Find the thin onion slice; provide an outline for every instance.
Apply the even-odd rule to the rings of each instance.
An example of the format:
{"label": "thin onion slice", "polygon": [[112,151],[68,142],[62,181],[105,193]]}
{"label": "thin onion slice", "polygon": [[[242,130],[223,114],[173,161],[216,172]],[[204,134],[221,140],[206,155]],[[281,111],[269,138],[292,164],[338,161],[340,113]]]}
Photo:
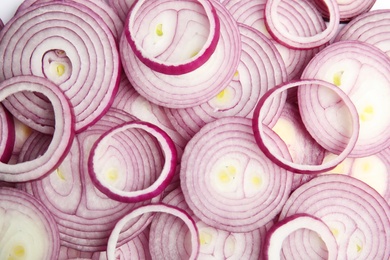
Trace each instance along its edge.
{"label": "thin onion slice", "polygon": [[[359,126],[359,135],[356,145],[348,157],[360,157],[372,155],[384,149],[390,145],[390,114],[386,111],[390,111],[390,60],[388,56],[377,48],[367,43],[351,40],[353,41],[339,41],[325,48],[312,59],[302,74],[302,78],[323,80],[338,86],[340,90],[347,94],[358,112]],[[318,143],[331,152],[336,154],[340,153],[347,142],[348,136],[352,131],[349,119],[345,117],[345,108],[339,97],[331,94],[328,89],[313,84],[309,88],[298,88],[298,99],[302,118],[308,130]]]}
{"label": "thin onion slice", "polygon": [[125,36],[122,36],[120,43],[120,52],[123,63],[124,70],[133,87],[143,96],[151,102],[164,107],[177,108],[186,108],[201,104],[208,101],[215,96],[229,84],[235,73],[239,62],[241,50],[241,44],[240,35],[237,23],[228,11],[220,4],[214,0],[212,0],[220,21],[220,30],[221,35],[215,50],[207,62],[194,71],[185,74],[177,75],[168,75],[154,71],[138,60],[128,43]]}
{"label": "thin onion slice", "polygon": [[[17,13],[7,24],[0,34],[0,57],[5,61],[0,68],[0,81],[18,75],[35,75],[54,80],[61,78],[63,83],[59,84],[59,88],[62,89],[71,102],[76,118],[76,131],[81,132],[101,118],[111,104],[118,87],[120,68],[120,61],[115,39],[104,21],[91,10],[75,2],[54,1],[49,3],[34,5]],[[31,94],[18,96],[18,100],[12,99],[7,106],[8,108],[17,103],[22,104],[18,109],[20,114],[29,113],[48,120],[52,120],[51,113],[43,113],[40,108],[49,106],[44,98]],[[45,56],[52,51],[59,51],[68,57],[68,63],[51,62],[52,69],[50,74],[45,74],[43,69]],[[68,67],[72,67],[72,73],[66,74]],[[64,80],[63,75],[68,75]]]}
{"label": "thin onion slice", "polygon": [[[291,48],[304,49],[318,47],[328,43],[338,32],[338,26],[340,18],[339,10],[337,5],[336,0],[323,0],[327,7],[329,11],[329,21],[325,30],[321,32],[311,36],[306,35],[304,36],[295,35],[285,29],[279,17],[278,10],[278,6],[281,4],[282,0],[270,0],[266,2],[265,11],[265,17],[266,25],[270,34],[278,41],[283,44]],[[290,15],[294,15],[293,11],[296,10],[293,5],[297,5],[296,1],[290,0],[288,1],[292,7],[290,11]],[[309,20],[307,21],[299,21],[305,23],[304,31],[308,30],[308,25],[313,21]],[[316,10],[313,8],[307,7],[306,10],[310,11],[309,9]]]}
{"label": "thin onion slice", "polygon": [[[327,171],[335,167],[346,158],[347,158],[353,149],[358,139],[359,127],[358,115],[354,105],[348,96],[336,86],[330,83],[320,80],[301,80],[282,84],[275,87],[269,91],[261,98],[255,111],[254,116],[252,121],[253,125],[253,132],[257,143],[264,154],[279,166],[296,173],[300,173],[313,174]],[[349,138],[348,142],[345,146],[343,151],[335,158],[333,160],[320,165],[316,165],[302,164],[290,161],[276,154],[272,150],[272,145],[267,143],[265,136],[263,120],[265,113],[262,106],[267,106],[267,102],[271,102],[274,97],[287,90],[296,87],[307,88],[313,85],[318,85],[322,86],[338,95],[347,107],[351,120],[352,129]]]}
{"label": "thin onion slice", "polygon": [[1,229],[0,252],[0,259],[58,259],[60,247],[60,240],[58,230],[55,222],[51,214],[39,200],[24,192],[14,188],[0,187],[0,225]]}
{"label": "thin onion slice", "polygon": [[[156,126],[150,123],[139,121],[136,121],[123,124],[108,131],[99,137],[94,144],[89,155],[88,166],[90,176],[92,181],[98,189],[112,199],[124,202],[138,202],[148,200],[161,194],[170,182],[174,175],[177,162],[177,153],[173,142],[169,136],[162,130]],[[139,168],[135,167],[139,159],[135,159],[131,157],[146,157],[147,154],[142,149],[148,149],[152,151],[154,157],[161,156],[158,152],[154,152],[155,147],[147,146],[147,143],[140,143],[137,147],[132,139],[137,138],[137,136],[132,134],[132,129],[137,129],[142,130],[156,138],[164,155],[165,163],[158,177],[149,187],[138,190],[126,190],[127,186],[137,187],[136,182],[147,182],[148,174],[146,163],[152,164],[153,159],[147,161]]]}
{"label": "thin onion slice", "polygon": [[[44,78],[33,76],[20,76],[11,78],[0,83],[0,100],[4,100],[8,96],[22,92],[35,92],[44,95],[49,101],[53,107],[55,121],[54,126],[41,126],[53,133],[52,140],[45,153],[41,156],[33,160],[21,162],[17,164],[5,164],[0,161],[0,180],[11,182],[19,182],[32,180],[40,178],[52,172],[63,160],[66,156],[74,139],[75,131],[75,120],[73,112],[70,106],[69,101],[58,87]],[[29,118],[18,118],[22,121],[27,122]]]}
{"label": "thin onion slice", "polygon": [[10,159],[13,153],[13,150],[15,142],[15,127],[13,118],[11,114],[4,107],[0,102],[0,162],[7,163]]}
{"label": "thin onion slice", "polygon": [[302,229],[306,229],[311,230],[317,233],[323,241],[326,246],[328,253],[327,259],[337,259],[338,250],[338,246],[335,238],[332,232],[326,224],[320,219],[310,215],[301,213],[297,213],[283,219],[272,226],[268,232],[266,237],[266,241],[263,248],[263,255],[265,260],[276,260],[281,259],[281,250],[283,245],[283,241],[291,234],[297,230]]}
{"label": "thin onion slice", "polygon": [[[220,32],[220,25],[218,16],[212,4],[209,0],[186,1],[164,0],[152,1],[144,0],[140,0],[135,2],[130,11],[124,28],[124,32],[127,40],[132,50],[139,60],[154,71],[171,75],[178,75],[190,72],[195,70],[204,64],[211,56],[214,52],[219,40]],[[160,8],[155,8],[157,4]]]}
{"label": "thin onion slice", "polygon": [[[180,175],[181,181],[181,187],[187,203],[195,215],[206,224],[212,227],[231,232],[245,232],[252,231],[269,223],[278,213],[291,191],[293,174],[277,166],[264,155],[258,147],[254,138],[251,125],[251,119],[236,117],[226,117],[207,124],[193,137],[187,145],[182,158]],[[281,139],[269,129],[267,141],[272,143],[275,150],[283,156],[290,158],[287,148]]]}
{"label": "thin onion slice", "polygon": [[108,241],[107,252],[107,256],[108,260],[115,260],[115,251],[118,238],[121,231],[126,224],[132,219],[146,213],[165,213],[173,215],[179,218],[186,224],[189,229],[191,238],[191,253],[188,259],[192,260],[196,259],[199,253],[199,235],[198,230],[194,221],[187,213],[179,208],[172,206],[160,203],[161,204],[151,204],[139,207],[140,208],[135,209],[119,220],[112,231]]}
{"label": "thin onion slice", "polygon": [[[390,254],[390,207],[381,195],[365,183],[347,175],[333,174],[326,174],[317,177],[299,187],[297,190],[292,193],[282,210],[279,219],[280,220],[297,213],[304,213],[309,214],[320,219],[330,228],[336,239],[338,246],[338,259],[387,259]],[[324,250],[323,243],[319,240],[318,235],[307,230],[299,230],[290,235],[287,239],[282,249],[285,256],[291,256],[295,259],[325,259],[328,252]]]}

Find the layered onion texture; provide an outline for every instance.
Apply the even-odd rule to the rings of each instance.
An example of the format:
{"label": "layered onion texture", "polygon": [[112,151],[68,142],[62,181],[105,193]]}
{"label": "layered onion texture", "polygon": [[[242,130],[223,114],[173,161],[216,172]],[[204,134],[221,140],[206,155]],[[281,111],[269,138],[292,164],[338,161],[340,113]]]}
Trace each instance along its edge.
{"label": "layered onion texture", "polygon": [[112,260],[123,259],[201,259],[387,259],[390,254],[390,106],[390,8],[378,10],[375,1],[309,0],[138,0],[25,0],[17,8],[12,19],[0,23],[0,259],[14,260],[25,259],[61,260],[70,259]]}

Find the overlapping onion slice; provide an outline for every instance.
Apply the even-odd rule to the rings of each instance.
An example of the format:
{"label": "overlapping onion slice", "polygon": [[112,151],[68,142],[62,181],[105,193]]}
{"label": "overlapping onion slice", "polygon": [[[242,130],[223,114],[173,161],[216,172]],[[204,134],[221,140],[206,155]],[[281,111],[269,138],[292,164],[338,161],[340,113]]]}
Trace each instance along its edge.
{"label": "overlapping onion slice", "polygon": [[125,22],[126,19],[129,11],[136,0],[106,0],[108,3],[115,11],[123,22]]}
{"label": "overlapping onion slice", "polygon": [[45,121],[41,123],[40,118],[18,117],[19,120],[27,123],[36,120],[38,121],[31,124],[33,128],[44,129],[44,131],[52,133],[52,139],[45,152],[40,157],[27,161],[21,161],[16,164],[7,164],[0,162],[0,180],[11,182],[17,182],[28,181],[40,178],[48,174],[52,171],[63,161],[69,150],[74,138],[75,121],[73,113],[68,100],[60,89],[55,85],[44,78],[33,76],[20,76],[11,78],[0,83],[0,100],[4,101],[8,97],[12,95],[18,95],[23,92],[38,93],[46,97],[52,108],[50,112],[55,115],[49,115],[54,118],[54,128],[51,121],[49,125],[45,125]]}
{"label": "overlapping onion slice", "polygon": [[[82,0],[61,0],[67,2],[74,2],[82,5],[88,8],[97,14],[106,24],[110,29],[111,33],[113,34],[115,38],[119,38],[122,32],[123,28],[123,23],[120,18],[112,8],[104,1]],[[48,3],[56,1],[57,0],[26,0],[19,6],[17,11],[23,10],[34,4],[37,5],[37,4]]]}
{"label": "overlapping onion slice", "polygon": [[13,119],[11,114],[4,107],[0,102],[0,162],[6,163],[10,160],[15,142],[15,127]]}
{"label": "overlapping onion slice", "polygon": [[356,40],[368,43],[373,45],[377,47],[390,56],[390,31],[389,27],[390,23],[390,10],[386,9],[382,10],[374,10],[358,16],[343,27],[336,37],[334,41],[352,40]]}
{"label": "overlapping onion slice", "polygon": [[[316,15],[311,15],[304,17],[309,19],[301,20],[299,16],[301,16],[295,12],[301,8],[297,8],[302,1],[293,1],[291,0],[287,1],[291,8],[285,9],[286,13],[284,17],[283,17],[278,14],[279,7],[283,1],[281,0],[270,0],[266,2],[265,9],[265,20],[268,31],[277,41],[286,46],[299,49],[314,48],[326,44],[337,34],[340,17],[338,6],[336,0],[323,0],[329,12],[329,21],[326,29],[320,32],[312,32],[310,29],[311,26],[324,22],[318,22]],[[285,17],[289,17],[291,19],[297,19],[297,22],[303,26],[297,30],[303,33],[303,35],[287,30],[282,22]],[[301,10],[309,13],[318,12],[313,5],[304,5]]]}
{"label": "overlapping onion slice", "polygon": [[[239,23],[245,24],[259,31],[269,38],[279,51],[284,61],[287,71],[288,77],[290,80],[299,78],[305,66],[310,60],[321,48],[313,48],[302,50],[290,48],[281,44],[270,35],[265,24],[265,6],[266,0],[254,1],[226,0],[228,1],[223,1],[224,6],[230,11],[237,21]],[[294,7],[298,15],[297,17],[289,15],[289,11],[291,8],[289,1],[283,1],[278,8],[278,15],[282,17],[281,22],[286,29],[292,33],[304,36],[309,36],[320,32],[326,28],[325,22],[321,19],[320,14],[307,8],[308,4],[310,7],[310,2],[306,1],[297,1]],[[312,15],[316,17],[316,23],[310,26],[310,34],[302,30],[300,21],[308,21]]]}
{"label": "overlapping onion slice", "polygon": [[[292,174],[272,163],[259,149],[253,136],[251,124],[251,119],[236,117],[226,117],[215,121],[204,126],[190,141],[187,145],[182,158],[180,175],[181,181],[181,187],[187,203],[195,215],[206,224],[212,227],[232,232],[245,232],[252,231],[266,224],[276,216],[290,193],[292,182]],[[276,134],[270,130],[266,132],[269,136],[267,140],[272,143],[277,153],[290,158],[287,148],[283,142]]]}
{"label": "overlapping onion slice", "polygon": [[[320,80],[302,80],[300,81],[288,82],[275,87],[267,92],[260,100],[256,108],[252,122],[254,137],[261,150],[276,164],[288,170],[298,173],[313,174],[327,171],[335,167],[349,155],[353,149],[358,139],[359,129],[358,115],[354,105],[348,96],[340,89],[336,86],[328,82]],[[305,118],[308,122],[303,121],[309,133],[313,133],[310,128],[319,124],[325,124],[324,118],[328,120],[328,126],[323,128],[325,133],[323,135],[324,140],[329,141],[333,136],[328,132],[329,126],[335,128],[345,127],[347,121],[350,131],[334,142],[342,149],[336,158],[323,164],[303,164],[291,161],[279,155],[273,151],[273,144],[267,143],[266,134],[264,130],[263,118],[266,113],[263,109],[263,106],[268,107],[267,103],[282,92],[295,87],[301,87],[297,90],[311,88],[314,86],[320,86],[328,90],[322,95],[322,99],[330,99],[325,95],[338,98],[338,102],[328,106],[328,108],[338,111],[338,106],[341,106],[348,111],[344,110],[343,117],[339,120],[333,119],[328,117],[325,109],[321,108],[313,109],[313,106],[302,106],[301,102],[299,111],[305,111],[306,113],[315,115],[309,120]],[[311,96],[305,96],[300,97],[311,101]],[[321,144],[315,137],[314,138],[317,142]],[[317,104],[313,101],[312,103]]]}
{"label": "overlapping onion slice", "polygon": [[[340,16],[340,21],[343,22],[348,22],[356,17],[363,14],[367,12],[372,8],[376,1],[377,0],[337,0]],[[324,17],[328,19],[329,17],[329,12],[327,8],[322,0],[315,0],[311,2],[313,2],[318,10],[319,10]]]}
{"label": "overlapping onion slice", "polygon": [[[261,247],[263,241],[269,225],[265,225],[251,232],[243,233],[236,233],[220,230],[209,226],[202,222],[192,213],[187,204],[180,188],[177,188],[165,196],[162,202],[185,210],[194,220],[199,232],[200,246],[198,259],[207,259],[211,258],[224,259],[259,259]],[[150,229],[150,251],[153,259],[188,259],[190,251],[188,247],[188,228],[184,227],[184,223],[173,216],[165,214],[160,214],[153,217]],[[174,232],[177,234],[172,234]]]}
{"label": "overlapping onion slice", "polygon": [[236,71],[239,62],[241,49],[241,43],[239,31],[237,23],[228,11],[218,2],[211,0],[219,18],[220,24],[220,38],[215,50],[207,62],[194,71],[180,75],[169,75],[157,72],[152,70],[139,60],[133,52],[125,37],[122,36],[120,44],[120,52],[123,63],[125,73],[133,86],[140,94],[153,103],[166,107],[175,108],[184,108],[202,104],[211,99],[228,86]]}
{"label": "overlapping onion slice", "polygon": [[[135,120],[136,118],[122,111],[111,108],[98,122],[83,132],[77,135],[69,153],[61,165],[45,178],[38,181],[22,183],[20,187],[32,194],[45,204],[54,217],[58,225],[63,246],[82,251],[102,251],[106,250],[108,237],[116,222],[131,210],[139,206],[160,200],[161,196],[138,203],[123,203],[111,199],[97,189],[89,177],[88,168],[88,159],[92,146],[99,137],[113,127]],[[132,223],[123,230],[118,242],[120,246],[130,240],[143,230],[150,223],[149,216],[146,214],[140,218],[135,218]],[[22,156],[27,159],[39,150],[42,139],[28,149]],[[153,159],[163,161],[159,156]],[[149,154],[147,159],[151,159],[153,155]],[[162,161],[157,164],[162,165]]]}
{"label": "overlapping onion slice", "polygon": [[[105,113],[112,102],[113,97],[116,92],[119,79],[120,66],[119,57],[114,37],[104,21],[94,12],[82,5],[72,2],[57,1],[49,3],[31,6],[17,13],[7,24],[0,34],[0,56],[3,61],[0,71],[0,81],[19,75],[27,75],[45,76],[49,79],[57,79],[66,74],[66,69],[71,68],[72,72],[59,86],[70,100],[76,116],[76,131],[80,132],[95,122]],[[33,94],[19,95],[17,99],[12,99],[7,107],[18,102],[24,105],[18,110],[23,116],[27,113],[34,115],[36,106],[47,107],[47,101]],[[59,51],[68,57],[69,62],[64,63],[58,62],[53,62],[49,65],[53,67],[50,74],[45,74],[43,70],[46,55],[53,51]]]}
{"label": "overlapping onion slice", "polygon": [[283,245],[283,241],[290,235],[296,231],[301,229],[305,229],[310,230],[317,233],[321,239],[324,243],[328,252],[327,259],[337,259],[338,249],[336,240],[332,232],[326,224],[320,219],[310,215],[301,213],[296,213],[281,220],[271,227],[267,234],[265,243],[263,249],[263,255],[265,260],[274,260],[281,259],[281,250]]}
{"label": "overlapping onion slice", "polygon": [[124,31],[127,40],[133,52],[139,60],[151,69],[157,72],[172,75],[179,75],[196,70],[206,62],[214,52],[218,43],[220,35],[220,27],[219,18],[212,4],[209,0],[199,0],[195,1],[189,0],[178,1],[172,0],[137,0],[130,10],[128,17],[125,24]]}
{"label": "overlapping onion slice", "polygon": [[[338,255],[337,259],[387,259],[390,254],[390,231],[388,227],[390,226],[390,206],[376,191],[366,184],[352,177],[346,175],[333,174],[319,176],[306,183],[293,192],[289,199],[284,206],[279,219],[281,220],[297,213],[304,213],[312,215],[320,219],[329,227],[336,239],[338,246]],[[307,230],[299,230],[290,235],[283,246],[282,250],[284,255],[296,259],[327,259],[328,252],[324,249],[323,241],[319,239],[318,235]]]}
{"label": "overlapping onion slice", "polygon": [[[389,57],[372,45],[357,41],[340,41],[329,46],[320,52],[308,65],[303,73],[301,78],[312,78],[324,80],[335,85],[349,96],[359,115],[359,138],[349,157],[360,157],[372,155],[384,149],[390,145],[390,134],[388,130],[390,126],[390,83],[390,62]],[[301,114],[304,122],[310,133],[320,144],[332,153],[339,153],[344,149],[342,143],[346,143],[346,136],[352,131],[347,119],[343,118],[345,107],[339,102],[339,98],[329,94],[329,90],[313,85],[309,88],[298,88],[298,96]]]}
{"label": "overlapping onion slice", "polygon": [[60,244],[60,240],[58,230],[55,222],[50,213],[41,202],[28,194],[22,191],[12,188],[0,187],[0,226],[1,230],[0,249],[0,259],[58,259]]}
{"label": "overlapping onion slice", "polygon": [[130,220],[146,213],[164,213],[172,215],[182,220],[189,229],[190,241],[190,253],[188,259],[193,260],[197,259],[199,252],[199,236],[198,229],[194,221],[188,213],[181,209],[170,205],[159,203],[161,204],[151,204],[139,207],[133,210],[117,222],[109,238],[107,249],[107,260],[115,260],[115,250],[119,235],[124,226],[126,226]]}
{"label": "overlapping onion slice", "polygon": [[[88,164],[89,173],[92,181],[98,189],[111,198],[123,202],[138,202],[151,199],[161,194],[173,178],[177,162],[177,153],[173,142],[169,136],[162,130],[156,126],[150,123],[139,121],[133,121],[113,128],[103,134],[99,138],[94,144],[89,155]],[[151,146],[156,140],[160,144],[157,146]],[[162,156],[165,161],[163,166],[160,165],[161,161]],[[148,137],[153,137],[156,139],[148,141]],[[162,167],[160,175],[157,171]]]}
{"label": "overlapping onion slice", "polygon": [[[164,109],[172,123],[179,133],[188,140],[206,124],[220,118],[230,116],[238,116],[251,118],[255,107],[261,96],[270,88],[287,80],[287,75],[284,63],[281,57],[272,43],[264,36],[260,33],[246,25],[239,25],[240,35],[241,33],[242,48],[240,61],[233,79],[227,87],[214,97],[205,103],[194,107],[182,109]],[[268,122],[271,124],[276,114],[279,114],[286,98],[286,95],[282,95],[276,99],[269,112]]]}

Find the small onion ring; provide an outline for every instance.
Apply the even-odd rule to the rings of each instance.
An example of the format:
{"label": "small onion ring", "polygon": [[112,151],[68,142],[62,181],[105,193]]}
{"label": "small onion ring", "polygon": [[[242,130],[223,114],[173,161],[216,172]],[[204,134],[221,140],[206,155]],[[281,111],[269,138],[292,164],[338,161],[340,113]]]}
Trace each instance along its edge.
{"label": "small onion ring", "polygon": [[[137,24],[137,20],[141,20],[141,23],[147,22],[151,19],[155,19],[156,16],[149,17],[148,14],[140,13],[139,12],[148,0],[140,0],[135,2],[130,11],[124,27],[124,31],[127,40],[136,57],[148,67],[157,72],[172,75],[179,75],[193,71],[203,65],[210,57],[214,52],[219,40],[220,34],[220,24],[218,16],[212,3],[208,0],[189,1],[189,3],[196,4],[197,1],[202,6],[209,21],[210,31],[206,41],[201,50],[195,55],[193,57],[182,62],[173,62],[165,61],[150,55],[147,52],[140,44],[140,43],[136,38],[136,33],[134,31]],[[186,1],[182,1],[168,0],[160,0],[160,4],[155,1],[149,1],[154,4],[150,7],[156,9],[153,5],[157,4],[166,8],[179,12],[182,9],[176,10],[176,8],[185,8]],[[159,8],[158,12],[162,13],[164,11]],[[154,11],[146,9],[154,15]],[[137,17],[138,14],[142,19]]]}
{"label": "small onion ring", "polygon": [[191,254],[188,260],[195,260],[199,253],[199,236],[198,229],[194,221],[188,213],[179,208],[161,203],[151,204],[139,207],[135,209],[118,221],[111,233],[111,234],[108,240],[107,251],[107,260],[115,260],[115,254],[116,244],[120,233],[122,229],[132,218],[137,217],[146,213],[167,213],[175,216],[183,220],[189,229],[191,236]]}
{"label": "small onion ring", "polygon": [[[158,127],[148,122],[134,121],[113,128],[101,135],[97,141],[92,146],[88,161],[88,167],[90,176],[92,181],[98,189],[112,199],[124,202],[139,202],[153,198],[162,193],[165,188],[167,187],[174,175],[177,162],[177,155],[174,143],[166,133]],[[102,169],[96,169],[95,165],[102,160],[110,160],[116,156],[109,153],[106,155],[104,151],[107,150],[107,146],[113,145],[110,139],[114,139],[116,134],[133,129],[139,129],[143,130],[147,133],[152,135],[156,138],[160,145],[165,157],[165,162],[161,173],[152,185],[141,190],[131,191],[125,191],[108,184],[96,173]],[[126,175],[131,174],[126,171]],[[120,146],[116,149],[120,150]],[[137,181],[135,177],[133,181]]]}
{"label": "small onion ring", "polygon": [[[53,132],[52,141],[47,150],[42,156],[31,161],[27,161],[12,165],[5,164],[0,162],[0,180],[11,182],[19,182],[33,180],[40,178],[53,171],[63,160],[70,149],[75,133],[75,118],[72,110],[69,101],[61,90],[55,85],[44,78],[33,76],[17,76],[4,81],[0,83],[0,101],[9,96],[22,91],[37,92],[42,94],[48,98],[52,105],[54,112],[55,124],[53,130],[52,126],[48,126]],[[28,118],[18,118],[22,121],[28,121]]]}
{"label": "small onion ring", "polygon": [[[282,24],[278,18],[278,6],[283,0],[268,0],[265,7],[265,19],[268,30],[272,36],[285,45],[292,48],[303,49],[318,47],[327,43],[335,36],[338,31],[338,27],[340,16],[338,6],[336,0],[324,0],[324,1],[328,8],[329,12],[329,22],[326,29],[320,33],[312,36],[297,36],[293,35],[285,30]],[[292,4],[296,1],[290,0],[288,1]]]}
{"label": "small onion ring", "polygon": [[[359,121],[358,114],[354,105],[347,95],[338,87],[328,82],[320,80],[312,80],[302,80],[289,82],[275,87],[266,93],[260,100],[255,110],[252,122],[253,130],[256,141],[262,151],[276,164],[288,170],[296,173],[313,174],[327,171],[335,167],[347,157],[353,149],[358,139],[359,129]],[[351,115],[353,130],[347,145],[341,153],[334,159],[321,165],[305,165],[299,164],[289,161],[278,155],[273,153],[270,145],[266,143],[262,120],[264,116],[263,106],[265,104],[284,91],[296,87],[309,86],[312,84],[317,84],[325,87],[335,92],[345,103]]]}

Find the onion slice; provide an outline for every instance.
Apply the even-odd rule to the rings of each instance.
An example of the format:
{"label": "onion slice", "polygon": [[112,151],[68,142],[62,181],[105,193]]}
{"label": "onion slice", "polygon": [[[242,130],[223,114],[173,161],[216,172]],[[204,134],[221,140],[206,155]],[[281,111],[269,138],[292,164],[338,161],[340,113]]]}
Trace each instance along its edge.
{"label": "onion slice", "polygon": [[[220,25],[218,16],[212,4],[209,0],[186,1],[162,0],[154,1],[140,0],[135,2],[130,11],[124,29],[127,41],[137,58],[147,66],[157,72],[173,75],[179,75],[193,71],[203,65],[211,56],[214,52],[219,40],[220,32]],[[155,8],[157,4],[160,8]]]}
{"label": "onion slice", "polygon": [[[266,2],[265,11],[265,17],[266,25],[270,34],[281,43],[291,48],[304,49],[318,47],[322,45],[326,44],[337,34],[338,30],[338,26],[340,18],[339,9],[336,0],[323,0],[327,7],[329,11],[329,21],[325,30],[321,32],[311,36],[303,36],[295,35],[285,29],[279,17],[278,11],[278,7],[282,2],[282,0],[270,0]],[[290,13],[292,15],[294,15],[292,11],[295,10],[294,5],[296,5],[295,1],[291,0],[288,1],[292,6]],[[306,11],[311,11],[315,10],[315,8],[306,7]],[[300,21],[308,24],[313,21],[309,20],[307,21]],[[304,30],[308,30],[306,25]]]}
{"label": "onion slice", "polygon": [[297,230],[302,229],[306,229],[311,230],[317,233],[323,241],[325,243],[328,253],[327,259],[337,259],[338,250],[338,246],[335,238],[333,234],[327,225],[320,219],[308,214],[298,213],[287,217],[273,225],[268,232],[266,237],[266,241],[263,248],[263,255],[265,260],[276,260],[281,259],[281,250],[283,245],[283,241],[291,234]]}
{"label": "onion slice", "polygon": [[[177,155],[174,143],[168,135],[162,130],[156,126],[150,123],[139,121],[134,121],[116,127],[104,133],[94,144],[89,155],[88,166],[90,177],[93,182],[98,189],[112,199],[124,202],[138,202],[150,199],[162,193],[170,182],[174,175],[177,162]],[[152,164],[153,159],[144,162],[139,169],[136,166],[138,161],[143,161],[133,157],[147,157],[143,149],[153,150],[154,147],[147,146],[147,143],[138,143],[132,140],[138,136],[131,133],[133,129],[145,130],[144,134],[151,134],[159,143],[165,158],[165,162],[161,172],[157,179],[148,187],[140,190],[123,190],[125,183],[130,182],[132,187],[138,187],[135,182],[146,182],[149,178],[146,165],[147,163]],[[160,156],[158,152],[153,152],[153,157]],[[126,159],[131,161],[128,166]],[[139,147],[142,145],[146,147]]]}
{"label": "onion slice", "polygon": [[4,107],[0,102],[0,162],[7,163],[10,159],[13,153],[13,150],[15,142],[15,127],[13,118],[11,114]]}
{"label": "onion slice", "polygon": [[151,204],[139,207],[135,209],[119,220],[112,231],[108,241],[107,252],[107,260],[115,260],[115,251],[118,238],[121,231],[126,224],[132,219],[146,213],[165,213],[173,215],[181,219],[186,224],[189,229],[191,238],[191,253],[188,259],[192,260],[196,259],[199,253],[199,235],[198,230],[194,221],[186,212],[179,208],[164,204],[161,203],[157,204]]}
{"label": "onion slice", "polygon": [[0,225],[1,229],[0,252],[0,259],[58,259],[60,247],[60,240],[57,226],[51,214],[40,201],[25,192],[12,188],[0,187]]}
{"label": "onion slice", "polygon": [[[336,86],[330,83],[320,80],[302,80],[281,84],[268,91],[260,100],[256,108],[252,122],[253,124],[253,132],[257,143],[266,156],[279,166],[293,172],[311,174],[323,172],[327,171],[335,167],[349,155],[353,149],[358,139],[359,129],[359,124],[358,115],[354,105],[348,96]],[[350,134],[348,142],[344,149],[337,157],[330,161],[320,165],[313,165],[296,163],[288,160],[276,154],[272,150],[272,145],[267,143],[265,136],[263,121],[265,114],[263,107],[267,106],[267,102],[271,102],[274,97],[280,95],[282,92],[295,87],[307,88],[313,85],[319,85],[324,87],[328,90],[330,90],[340,97],[347,107],[351,117],[352,133]]]}
{"label": "onion slice", "polygon": [[[40,178],[50,173],[63,161],[69,150],[75,135],[75,120],[73,112],[70,106],[69,101],[58,87],[44,78],[33,76],[20,76],[11,78],[0,83],[0,100],[3,100],[9,96],[15,94],[25,91],[39,93],[45,96],[49,101],[53,108],[55,121],[54,126],[41,126],[49,131],[53,132],[52,140],[47,150],[42,156],[30,161],[21,162],[17,164],[5,164],[0,161],[0,180],[11,182],[19,182],[32,180]],[[24,123],[32,120],[28,118],[18,118]]]}

